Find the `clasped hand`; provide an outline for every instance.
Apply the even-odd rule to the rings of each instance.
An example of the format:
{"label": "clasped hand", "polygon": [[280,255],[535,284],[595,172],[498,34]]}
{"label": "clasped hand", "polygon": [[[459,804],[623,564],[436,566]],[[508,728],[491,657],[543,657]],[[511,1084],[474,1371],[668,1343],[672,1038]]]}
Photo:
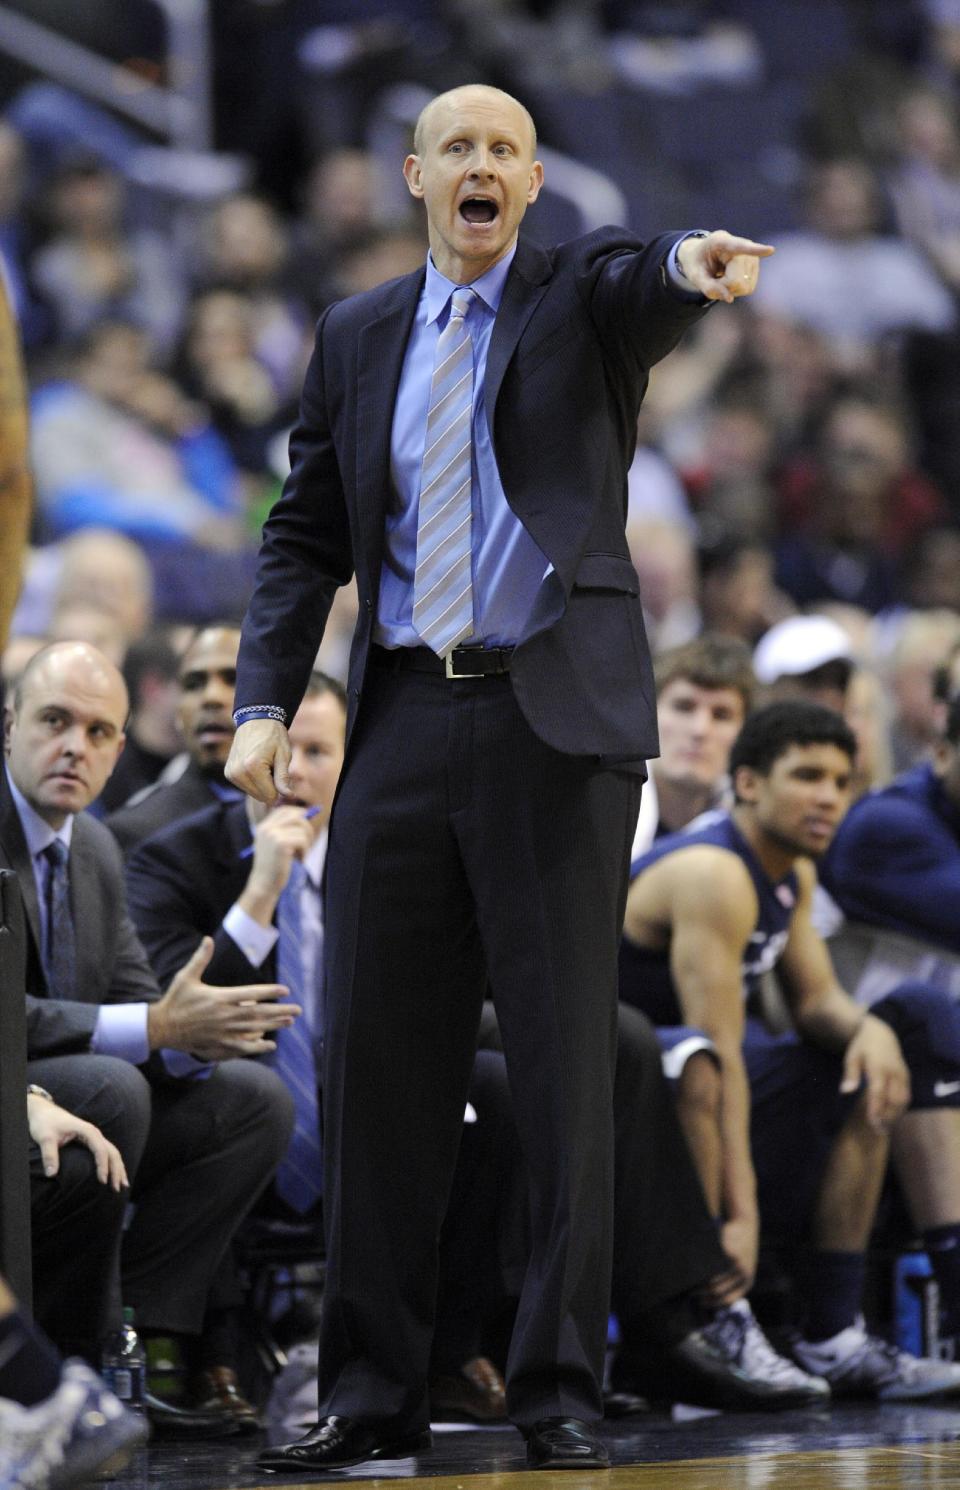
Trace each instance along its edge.
{"label": "clasped hand", "polygon": [[201,978],[213,955],[213,940],[206,936],[192,957],[174,977],[162,999],[148,1007],[148,1025],[151,1049],[166,1048],[186,1051],[200,1059],[212,1061],[270,1053],[277,1047],[268,1037],[277,1030],[290,1027],[302,1010],[299,1005],[277,1002],[289,992],[282,984],[254,984],[231,987],[215,987],[204,983]]}

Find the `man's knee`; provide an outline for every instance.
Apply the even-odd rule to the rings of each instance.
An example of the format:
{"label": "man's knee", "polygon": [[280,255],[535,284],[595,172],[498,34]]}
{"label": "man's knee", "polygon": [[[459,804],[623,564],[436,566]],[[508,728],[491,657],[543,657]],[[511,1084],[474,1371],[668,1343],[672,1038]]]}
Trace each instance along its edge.
{"label": "man's knee", "polygon": [[246,1134],[250,1144],[268,1160],[278,1163],[286,1151],[293,1129],[295,1115],[293,1097],[277,1073],[262,1063],[250,1060],[236,1060],[222,1063],[210,1078],[211,1090],[215,1090],[218,1114],[230,1133],[237,1135]]}
{"label": "man's knee", "polygon": [[27,1063],[27,1079],[47,1089],[58,1103],[73,1114],[94,1124],[119,1148],[131,1180],[140,1161],[148,1137],[151,1117],[151,1096],[149,1084],[141,1072],[129,1062],[113,1056],[88,1053],[76,1055],[52,1057]]}

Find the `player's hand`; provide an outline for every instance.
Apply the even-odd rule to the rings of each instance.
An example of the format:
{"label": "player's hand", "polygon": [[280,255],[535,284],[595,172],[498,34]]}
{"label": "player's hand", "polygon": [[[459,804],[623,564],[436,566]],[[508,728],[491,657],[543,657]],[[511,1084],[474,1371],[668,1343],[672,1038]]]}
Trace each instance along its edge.
{"label": "player's hand", "polygon": [[845,1052],[840,1091],[846,1093],[856,1092],[864,1084],[866,1101],[865,1114],[870,1125],[879,1131],[885,1131],[907,1108],[910,1098],[910,1077],[896,1034],[884,1021],[868,1014],[849,1043]]}
{"label": "player's hand", "polygon": [[225,769],[226,778],[238,788],[261,802],[272,805],[282,796],[293,796],[287,773],[291,757],[291,749],[286,728],[277,721],[269,719],[252,719],[241,724],[237,729]]}
{"label": "player's hand", "polygon": [[716,230],[703,238],[689,237],[682,241],[677,252],[677,258],[683,273],[692,286],[710,300],[722,300],[730,304],[736,298],[752,294],[758,281],[760,259],[772,255],[775,251],[772,246],[734,235],[724,230]]}
{"label": "player's hand", "polygon": [[194,954],[175,976],[161,1000],[148,1006],[148,1030],[151,1049],[168,1048],[187,1052],[203,1060],[216,1061],[271,1052],[277,1047],[268,1037],[277,1030],[290,1027],[302,1010],[297,1004],[277,1002],[289,992],[280,984],[254,984],[223,988],[205,984],[201,978],[213,954],[213,939],[205,937]]}
{"label": "player's hand", "polygon": [[59,1149],[70,1143],[77,1142],[88,1148],[93,1155],[98,1180],[118,1192],[130,1185],[120,1151],[95,1125],[72,1114],[55,1103],[35,1094],[28,1094],[28,1124],[31,1138],[39,1146],[45,1175],[50,1178],[58,1173],[60,1168]]}

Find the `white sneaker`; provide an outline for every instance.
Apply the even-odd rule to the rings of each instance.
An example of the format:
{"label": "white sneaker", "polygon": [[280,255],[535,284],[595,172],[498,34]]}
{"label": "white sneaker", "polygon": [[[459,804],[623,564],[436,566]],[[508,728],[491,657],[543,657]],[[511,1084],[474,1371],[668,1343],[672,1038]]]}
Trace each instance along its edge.
{"label": "white sneaker", "polygon": [[917,1401],[936,1396],[960,1395],[960,1364],[934,1358],[916,1357],[867,1332],[861,1316],[855,1323],[827,1340],[813,1343],[799,1338],[790,1344],[793,1356],[804,1368],[826,1378],[835,1396],[885,1401]]}
{"label": "white sneaker", "polygon": [[714,1318],[702,1328],[702,1333],[724,1358],[752,1378],[765,1380],[783,1393],[796,1393],[805,1402],[823,1402],[831,1396],[830,1386],[821,1374],[804,1369],[775,1350],[759,1325],[747,1300],[743,1299],[730,1307],[718,1310]]}
{"label": "white sneaker", "polygon": [[80,1360],[65,1362],[57,1392],[31,1408],[0,1399],[0,1487],[4,1490],[66,1490],[99,1471],[118,1472],[149,1435],[145,1419],[127,1410],[96,1374]]}

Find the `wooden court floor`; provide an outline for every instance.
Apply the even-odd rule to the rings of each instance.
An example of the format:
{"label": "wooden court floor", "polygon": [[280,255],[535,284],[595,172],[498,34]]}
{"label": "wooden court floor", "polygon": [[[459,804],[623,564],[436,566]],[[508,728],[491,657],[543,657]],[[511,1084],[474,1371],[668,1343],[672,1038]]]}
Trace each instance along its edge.
{"label": "wooden court floor", "polygon": [[[327,1482],[349,1483],[350,1490],[370,1490],[403,1479],[403,1490],[949,1490],[960,1490],[960,1401],[954,1406],[853,1406],[774,1415],[714,1415],[681,1422],[655,1413],[604,1427],[614,1465],[610,1472],[526,1472],[520,1438],[512,1429],[438,1431],[432,1451],[419,1458],[382,1464],[371,1477],[370,1466],[327,1476]],[[155,1441],[111,1485],[113,1490],[291,1490],[319,1481],[262,1474],[254,1465],[263,1437],[197,1443]]]}

